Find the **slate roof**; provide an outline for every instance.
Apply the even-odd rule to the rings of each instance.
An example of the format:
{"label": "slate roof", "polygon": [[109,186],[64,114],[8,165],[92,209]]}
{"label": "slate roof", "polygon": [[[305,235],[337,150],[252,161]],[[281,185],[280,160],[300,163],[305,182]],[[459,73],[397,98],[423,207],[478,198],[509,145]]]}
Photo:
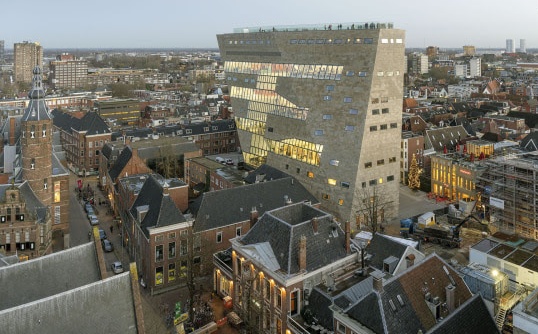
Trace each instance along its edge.
{"label": "slate roof", "polygon": [[[0,296],[0,311],[15,307],[77,288],[100,280],[100,274],[96,259],[95,247],[93,243],[88,243],[80,246],[73,247],[66,250],[9,266],[0,268]],[[0,313],[0,319],[4,318]],[[4,328],[1,324],[0,328]]]}
{"label": "slate roof", "polygon": [[481,295],[477,294],[472,297],[461,306],[461,310],[450,315],[431,329],[428,333],[431,334],[450,334],[454,333],[463,334],[482,334],[499,333],[499,330],[495,324],[495,322],[488,310]]}
{"label": "slate roof", "polygon": [[[42,333],[46,334],[65,333],[115,333],[122,334],[137,333],[136,319],[134,307],[134,300],[131,287],[131,277],[129,271],[101,281],[94,282],[16,307],[0,311],[0,327],[4,333]],[[70,273],[63,271],[67,282],[71,277]],[[21,293],[29,287],[25,286],[16,292]],[[58,274],[51,277],[59,278]]]}
{"label": "slate roof", "polygon": [[367,247],[367,253],[371,255],[371,259],[370,266],[371,266],[379,270],[383,271],[383,261],[389,257],[393,256],[401,260],[408,246],[403,245],[403,244],[378,233],[375,233],[372,239]]}
{"label": "slate roof", "polygon": [[279,179],[287,177],[290,177],[290,175],[277,169],[266,164],[263,164],[253,171],[248,174],[244,181],[251,184],[256,182],[256,179],[258,176],[263,177],[263,181],[267,181]]}
{"label": "slate roof", "polygon": [[114,182],[119,177],[121,172],[125,168],[132,157],[133,155],[132,149],[128,146],[126,146],[121,152],[113,166],[110,168],[109,173],[110,179]]}
{"label": "slate roof", "polygon": [[426,130],[425,141],[425,148],[428,149],[432,148],[438,152],[442,152],[446,144],[447,149],[451,149],[455,147],[458,141],[463,140],[469,137],[467,132],[462,125],[457,125],[459,126],[448,127]]}
{"label": "slate roof", "polygon": [[[441,304],[446,303],[446,293],[445,288],[449,285],[455,283],[454,297],[456,310],[449,315],[453,316],[459,312],[468,313],[470,310],[458,307],[470,299],[472,295],[462,278],[443,260],[437,255],[433,253],[424,260],[403,273],[384,282],[382,292],[374,291],[369,295],[362,299],[345,311],[352,318],[378,333],[406,333],[415,334],[420,330],[425,333],[436,325],[437,321],[429,308],[425,298],[427,292],[432,298],[438,297]],[[446,318],[449,314],[445,308],[441,307],[441,316]]]}
{"label": "slate roof", "polygon": [[520,143],[520,147],[525,150],[530,151],[534,151],[538,150],[538,132],[536,131],[529,133]]}
{"label": "slate roof", "polygon": [[[270,211],[266,211],[251,229],[239,240],[243,246],[251,245],[268,242],[284,275],[294,275],[299,273],[299,244],[302,236],[306,237],[307,244],[306,253],[306,271],[313,271],[341,259],[346,256],[344,231],[333,219],[331,215],[304,203],[295,203]],[[312,219],[317,219],[318,232],[314,231]]]}
{"label": "slate roof", "polygon": [[138,217],[138,212],[137,208],[144,207],[147,212],[141,222],[139,222],[142,232],[149,238],[149,229],[181,223],[186,221],[186,219],[170,197],[169,195],[163,194],[163,188],[156,178],[150,174],[144,183],[140,192],[130,210],[131,215],[136,218]]}
{"label": "slate roof", "polygon": [[194,231],[197,232],[209,230],[249,220],[251,209],[255,207],[260,217],[264,212],[281,207],[285,204],[284,196],[288,196],[294,202],[310,201],[313,205],[319,203],[314,196],[307,191],[300,183],[291,177],[266,182],[258,183],[204,193],[193,202],[189,204],[189,209],[195,216]]}
{"label": "slate roof", "polygon": [[53,118],[53,122],[54,126],[58,127],[65,131],[70,133],[74,131],[80,132],[84,132],[88,135],[104,134],[111,133],[110,129],[100,115],[95,112],[88,112],[80,119],[69,114],[70,113],[65,113],[57,109],[52,111]]}
{"label": "slate roof", "polygon": [[28,94],[29,99],[29,103],[21,119],[23,121],[34,121],[47,120],[51,119],[51,115],[49,113],[49,109],[46,104],[44,99],[45,97],[45,93],[42,82],[42,71],[40,67],[36,66],[33,71],[32,87]]}

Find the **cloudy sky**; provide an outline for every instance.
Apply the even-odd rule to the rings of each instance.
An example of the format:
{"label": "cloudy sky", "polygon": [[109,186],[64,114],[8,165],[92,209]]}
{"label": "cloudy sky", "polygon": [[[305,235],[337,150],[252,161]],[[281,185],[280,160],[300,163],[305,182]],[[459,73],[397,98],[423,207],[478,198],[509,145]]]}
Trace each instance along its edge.
{"label": "cloudy sky", "polygon": [[4,40],[6,49],[13,49],[13,43],[25,41],[40,42],[44,48],[217,48],[216,34],[232,32],[234,28],[264,26],[366,22],[392,22],[395,27],[406,31],[406,46],[423,48],[432,45],[444,48],[457,48],[463,45],[473,45],[484,48],[504,48],[506,39],[513,38],[518,48],[520,39],[526,39],[527,48],[538,48],[538,2],[531,0],[453,0],[449,1],[403,0],[263,0],[192,1],[186,0],[109,0],[77,1],[57,0],[37,1],[1,0],[0,40]]}

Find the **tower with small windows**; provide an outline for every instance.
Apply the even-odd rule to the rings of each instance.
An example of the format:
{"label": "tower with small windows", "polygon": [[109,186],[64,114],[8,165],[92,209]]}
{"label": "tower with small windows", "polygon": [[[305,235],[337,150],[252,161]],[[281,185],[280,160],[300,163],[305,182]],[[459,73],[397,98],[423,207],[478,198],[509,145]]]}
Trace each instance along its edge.
{"label": "tower with small windows", "polygon": [[42,70],[37,66],[33,71],[32,88],[28,95],[29,99],[29,103],[21,119],[21,135],[20,139],[22,175],[22,179],[28,181],[32,189],[41,202],[49,207],[52,203],[52,189],[51,185],[52,171],[52,119],[44,100],[45,92],[42,83]]}

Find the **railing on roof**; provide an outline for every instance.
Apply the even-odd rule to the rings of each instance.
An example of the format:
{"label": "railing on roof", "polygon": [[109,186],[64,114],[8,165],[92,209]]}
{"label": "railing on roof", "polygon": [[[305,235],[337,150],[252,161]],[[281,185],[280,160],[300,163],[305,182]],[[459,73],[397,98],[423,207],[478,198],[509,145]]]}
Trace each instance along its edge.
{"label": "railing on roof", "polygon": [[268,26],[246,27],[240,28],[236,28],[232,31],[235,33],[245,33],[268,32],[291,32],[315,30],[352,30],[375,29],[393,29],[393,23],[365,22],[349,22],[347,23],[329,23],[321,24],[299,25]]}
{"label": "railing on roof", "polygon": [[300,324],[295,320],[292,318],[290,314],[288,314],[287,321],[287,326],[294,331],[293,332],[293,333],[297,333],[306,334],[311,333]]}

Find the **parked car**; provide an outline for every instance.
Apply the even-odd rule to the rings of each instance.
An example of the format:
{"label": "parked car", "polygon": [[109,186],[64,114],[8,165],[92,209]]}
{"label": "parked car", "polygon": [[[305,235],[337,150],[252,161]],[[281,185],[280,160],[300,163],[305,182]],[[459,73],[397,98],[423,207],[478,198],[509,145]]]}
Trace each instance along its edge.
{"label": "parked car", "polygon": [[106,239],[107,239],[107,237],[106,233],[103,229],[99,229],[99,233],[100,237],[101,240]]}
{"label": "parked car", "polygon": [[229,165],[234,165],[234,163],[233,159],[226,159],[226,164]]}
{"label": "parked car", "polygon": [[91,207],[87,212],[87,216],[88,218],[93,215],[95,216],[95,213],[93,209]]}
{"label": "parked car", "polygon": [[114,250],[113,245],[108,239],[104,239],[101,241],[103,249],[106,252],[112,252]]}
{"label": "parked car", "polygon": [[95,215],[91,215],[90,217],[89,215],[89,220],[91,225],[94,226],[92,225],[97,225],[99,224],[99,220],[98,219]]}
{"label": "parked car", "polygon": [[85,211],[88,212],[89,210],[93,210],[93,209],[92,205],[88,202],[86,202],[85,207]]}
{"label": "parked car", "polygon": [[111,264],[112,271],[116,274],[122,273],[124,271],[123,268],[122,263],[120,261],[116,261]]}

